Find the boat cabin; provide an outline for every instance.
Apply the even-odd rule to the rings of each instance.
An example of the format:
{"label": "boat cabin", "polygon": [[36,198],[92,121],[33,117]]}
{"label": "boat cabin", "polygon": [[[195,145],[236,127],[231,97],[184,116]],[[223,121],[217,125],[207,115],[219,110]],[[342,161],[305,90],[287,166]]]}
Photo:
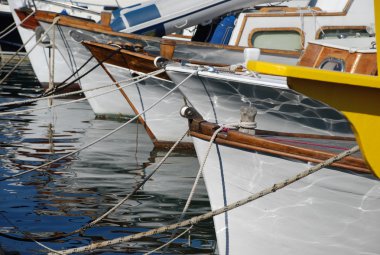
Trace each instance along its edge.
{"label": "boat cabin", "polygon": [[348,0],[311,0],[305,7],[264,7],[259,9],[247,10],[239,14],[228,44],[231,45],[256,48],[260,48],[263,53],[288,54],[298,54],[307,47],[307,42],[317,39],[361,37],[367,37],[371,35],[373,28],[374,18],[374,14],[364,10],[369,10],[373,9],[373,0],[362,0],[358,1]]}
{"label": "boat cabin", "polygon": [[298,65],[303,66],[335,71],[354,73],[358,74],[377,75],[377,59],[375,37],[370,38],[354,38],[342,39],[318,40],[310,43],[300,59]]}

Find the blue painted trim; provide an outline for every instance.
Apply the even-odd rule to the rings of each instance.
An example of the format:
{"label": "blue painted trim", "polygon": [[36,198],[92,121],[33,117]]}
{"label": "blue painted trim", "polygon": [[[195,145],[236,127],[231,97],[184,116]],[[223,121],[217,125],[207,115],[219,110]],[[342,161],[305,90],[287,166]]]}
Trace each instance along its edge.
{"label": "blue painted trim", "polygon": [[220,2],[203,8],[199,10],[194,11],[190,13],[165,21],[158,24],[156,24],[150,27],[145,28],[141,30],[134,31],[133,33],[140,34],[140,31],[145,30],[152,30],[152,28],[158,25],[163,25],[164,27],[165,23],[166,23],[186,17],[198,12],[200,12],[211,8],[225,3],[228,2],[233,1],[231,0],[224,0]]}
{"label": "blue painted trim", "polygon": [[160,18],[161,18],[161,15],[156,5],[152,4],[132,11],[127,12],[123,14],[127,20],[130,27],[134,26],[153,20]]}

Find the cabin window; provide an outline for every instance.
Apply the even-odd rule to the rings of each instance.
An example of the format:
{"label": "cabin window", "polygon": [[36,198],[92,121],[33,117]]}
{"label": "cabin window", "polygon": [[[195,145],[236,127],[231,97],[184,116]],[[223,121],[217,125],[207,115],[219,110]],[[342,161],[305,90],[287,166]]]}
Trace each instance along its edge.
{"label": "cabin window", "polygon": [[370,35],[365,28],[338,28],[336,29],[325,29],[321,30],[318,34],[317,39],[332,39],[341,38],[339,39],[347,38],[366,37],[370,37]]}
{"label": "cabin window", "polygon": [[345,63],[342,59],[332,58],[328,58],[324,60],[323,60],[321,64],[320,65],[320,69],[326,70],[343,72],[345,69]]}
{"label": "cabin window", "polygon": [[249,46],[256,48],[276,50],[295,51],[299,51],[303,49],[303,40],[302,36],[300,32],[296,30],[256,30],[251,33],[249,41]]}

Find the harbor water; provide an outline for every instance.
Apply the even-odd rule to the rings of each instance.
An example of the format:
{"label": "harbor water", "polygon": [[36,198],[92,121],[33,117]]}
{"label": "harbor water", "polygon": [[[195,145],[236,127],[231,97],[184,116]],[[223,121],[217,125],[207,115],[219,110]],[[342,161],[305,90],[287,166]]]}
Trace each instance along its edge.
{"label": "harbor water", "polygon": [[[0,182],[0,254],[45,254],[47,250],[28,238],[28,234],[48,237],[76,230],[103,214],[127,195],[154,169],[155,163],[160,161],[167,152],[155,150],[142,125],[132,123],[108,138],[91,147],[41,170]],[[0,116],[1,177],[10,176],[43,164],[74,151],[95,140],[119,126],[127,120],[111,120],[97,119],[86,102],[83,102],[21,115]],[[173,153],[156,174],[143,187],[140,191],[114,212],[99,223],[80,234],[52,241],[42,242],[46,246],[56,250],[78,247],[101,241],[145,231],[177,222],[188,197],[199,167],[195,153]],[[213,254],[216,246],[213,223],[209,220],[195,226],[186,234],[170,245],[164,254]],[[96,250],[96,254],[142,254],[157,248],[170,240],[172,233],[168,232],[127,243]],[[211,210],[206,190],[202,179],[198,186],[186,218],[204,213]],[[0,98],[0,103],[21,99],[9,94],[3,94]],[[25,106],[21,109],[33,109],[46,106],[47,101],[41,101],[30,106]],[[68,101],[69,99],[53,100],[54,104]],[[19,74],[18,85],[22,85],[23,74]],[[162,254],[162,250],[153,254]],[[26,78],[25,83],[31,80]]]}

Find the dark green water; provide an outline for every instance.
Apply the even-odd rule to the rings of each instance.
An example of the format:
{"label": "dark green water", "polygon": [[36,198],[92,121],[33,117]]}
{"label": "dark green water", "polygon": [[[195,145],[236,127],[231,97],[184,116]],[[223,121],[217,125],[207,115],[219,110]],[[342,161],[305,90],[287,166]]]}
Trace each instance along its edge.
{"label": "dark green water", "polygon": [[[125,196],[154,169],[155,165],[167,152],[156,151],[141,125],[132,124],[92,147],[39,172],[30,173],[15,179],[0,181],[0,233],[16,237],[23,237],[25,232],[46,236],[73,231],[101,215]],[[9,176],[45,163],[75,150],[93,141],[122,124],[122,121],[96,119],[87,103],[78,103],[67,106],[20,116],[0,116],[0,177]],[[176,222],[180,214],[188,196],[199,166],[194,154],[174,153],[146,185],[134,196],[116,211],[94,227],[79,235],[43,243],[50,248],[58,250],[83,246],[92,242],[106,240],[156,228]],[[212,220],[193,227],[189,234],[183,236],[172,244],[166,254],[213,254],[216,245]],[[135,241],[97,250],[95,254],[140,254],[151,251],[169,240],[171,232]],[[0,236],[0,245],[1,249],[10,254],[45,254],[47,250],[33,242],[12,240],[8,237]],[[204,184],[201,180],[187,217],[193,216],[209,211],[210,207]],[[20,100],[4,93],[0,98],[0,102]],[[47,102],[41,102],[27,108],[34,108],[46,106]],[[66,100],[54,100],[58,103]]]}

